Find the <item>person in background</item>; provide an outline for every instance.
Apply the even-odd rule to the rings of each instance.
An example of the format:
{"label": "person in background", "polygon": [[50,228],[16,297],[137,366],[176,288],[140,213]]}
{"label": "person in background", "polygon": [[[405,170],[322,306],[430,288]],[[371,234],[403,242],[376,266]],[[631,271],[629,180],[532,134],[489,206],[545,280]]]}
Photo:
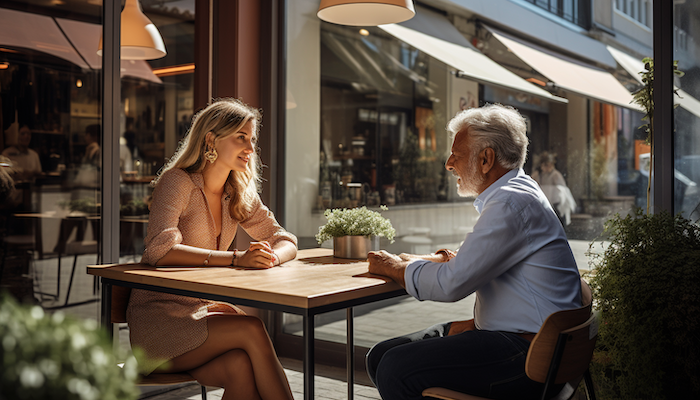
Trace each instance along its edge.
{"label": "person in background", "polygon": [[100,130],[101,128],[99,124],[93,124],[86,127],[85,133],[86,147],[82,162],[83,165],[90,165],[100,169],[102,161],[100,143]]}
{"label": "person in background", "polygon": [[409,294],[421,301],[455,302],[475,293],[474,319],[439,324],[422,331],[381,342],[372,347],[366,359],[368,373],[383,399],[419,400],[423,390],[430,387],[443,387],[468,394],[496,399],[510,398],[531,399],[540,397],[543,385],[528,378],[525,372],[525,362],[531,340],[549,315],[557,311],[582,307],[580,276],[563,228],[537,183],[523,171],[528,145],[525,120],[514,108],[498,105],[489,105],[459,112],[448,124],[448,131],[455,135],[451,153],[445,167],[457,177],[458,195],[466,197],[475,196],[474,206],[481,215],[457,252],[445,249],[429,255],[391,254],[385,251],[369,252],[369,273],[386,276],[404,286]]}
{"label": "person in background", "polygon": [[571,192],[568,188],[561,172],[556,169],[556,154],[545,151],[534,157],[534,164],[537,169],[533,172],[532,177],[539,185],[552,206],[555,212],[564,226],[570,224],[571,220],[571,214],[576,210],[576,203]]}
{"label": "person in background", "polygon": [[15,181],[30,181],[42,173],[42,168],[39,157],[37,152],[29,148],[32,136],[32,133],[28,125],[24,124],[20,126],[19,130],[17,143],[3,150],[2,155],[8,158],[11,162],[11,173]]}
{"label": "person in background", "polygon": [[0,209],[8,208],[16,203],[14,181],[10,173],[11,161],[4,156],[0,156]]}
{"label": "person in background", "polygon": [[[257,110],[235,99],[222,99],[214,102],[196,115],[186,138],[155,180],[144,252],[141,262],[153,265],[199,265],[205,267],[229,267],[272,268],[297,256],[296,237],[282,228],[259,197],[259,163],[256,151],[261,115]],[[139,358],[141,373],[186,371],[202,384],[225,388],[222,399],[293,399],[288,382],[262,321],[230,304],[169,294],[133,289],[127,311],[131,345],[143,349],[145,356]],[[239,225],[255,240],[246,250],[231,249]]]}

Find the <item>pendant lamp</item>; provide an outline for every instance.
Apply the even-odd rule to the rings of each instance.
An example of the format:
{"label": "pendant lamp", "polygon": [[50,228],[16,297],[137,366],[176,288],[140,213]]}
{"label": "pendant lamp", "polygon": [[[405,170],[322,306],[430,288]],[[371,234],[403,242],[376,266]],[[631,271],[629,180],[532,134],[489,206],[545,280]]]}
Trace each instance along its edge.
{"label": "pendant lamp", "polygon": [[[146,60],[162,58],[167,54],[163,40],[156,26],[145,16],[141,10],[138,0],[126,0],[124,7],[121,13],[121,59],[130,60]],[[101,36],[97,54],[102,56],[102,37]]]}
{"label": "pendant lamp", "polygon": [[372,26],[402,22],[412,18],[415,14],[415,9],[412,0],[321,0],[317,16],[324,21],[342,25],[359,26]]}

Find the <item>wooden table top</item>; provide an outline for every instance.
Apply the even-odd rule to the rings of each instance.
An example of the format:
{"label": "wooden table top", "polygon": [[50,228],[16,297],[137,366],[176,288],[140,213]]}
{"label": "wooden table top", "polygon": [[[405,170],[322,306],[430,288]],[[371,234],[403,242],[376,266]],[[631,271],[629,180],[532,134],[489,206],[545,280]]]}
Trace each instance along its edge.
{"label": "wooden table top", "polygon": [[401,286],[388,278],[368,273],[368,261],[337,258],[332,256],[332,249],[319,249],[298,250],[297,258],[274,268],[266,269],[253,269],[222,267],[156,267],[137,263],[88,266],[88,273],[94,275],[114,280],[217,295],[302,308],[312,308],[402,290]]}

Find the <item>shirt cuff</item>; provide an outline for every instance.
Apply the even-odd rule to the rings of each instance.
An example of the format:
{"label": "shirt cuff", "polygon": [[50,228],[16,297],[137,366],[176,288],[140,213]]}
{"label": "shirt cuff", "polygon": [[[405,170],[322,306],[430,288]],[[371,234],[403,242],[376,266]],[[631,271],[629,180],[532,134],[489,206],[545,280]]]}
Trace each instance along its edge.
{"label": "shirt cuff", "polygon": [[430,261],[422,260],[418,260],[409,264],[406,268],[404,273],[404,277],[406,286],[406,290],[410,295],[419,300],[421,300],[417,287],[421,270]]}

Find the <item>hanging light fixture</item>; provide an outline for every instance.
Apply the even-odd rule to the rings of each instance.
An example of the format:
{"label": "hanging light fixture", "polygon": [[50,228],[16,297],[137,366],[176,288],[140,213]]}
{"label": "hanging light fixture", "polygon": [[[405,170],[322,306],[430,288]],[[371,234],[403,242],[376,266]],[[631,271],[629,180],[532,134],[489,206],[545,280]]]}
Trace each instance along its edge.
{"label": "hanging light fixture", "polygon": [[412,0],[321,0],[317,16],[321,19],[328,22],[344,25],[359,26],[372,26],[402,22],[412,18],[415,14],[415,9]]}
{"label": "hanging light fixture", "polygon": [[[130,60],[145,60],[162,58],[167,54],[163,40],[156,26],[145,16],[141,10],[138,0],[126,0],[124,7],[121,13],[121,59]],[[102,39],[101,37],[97,53],[102,56]]]}

